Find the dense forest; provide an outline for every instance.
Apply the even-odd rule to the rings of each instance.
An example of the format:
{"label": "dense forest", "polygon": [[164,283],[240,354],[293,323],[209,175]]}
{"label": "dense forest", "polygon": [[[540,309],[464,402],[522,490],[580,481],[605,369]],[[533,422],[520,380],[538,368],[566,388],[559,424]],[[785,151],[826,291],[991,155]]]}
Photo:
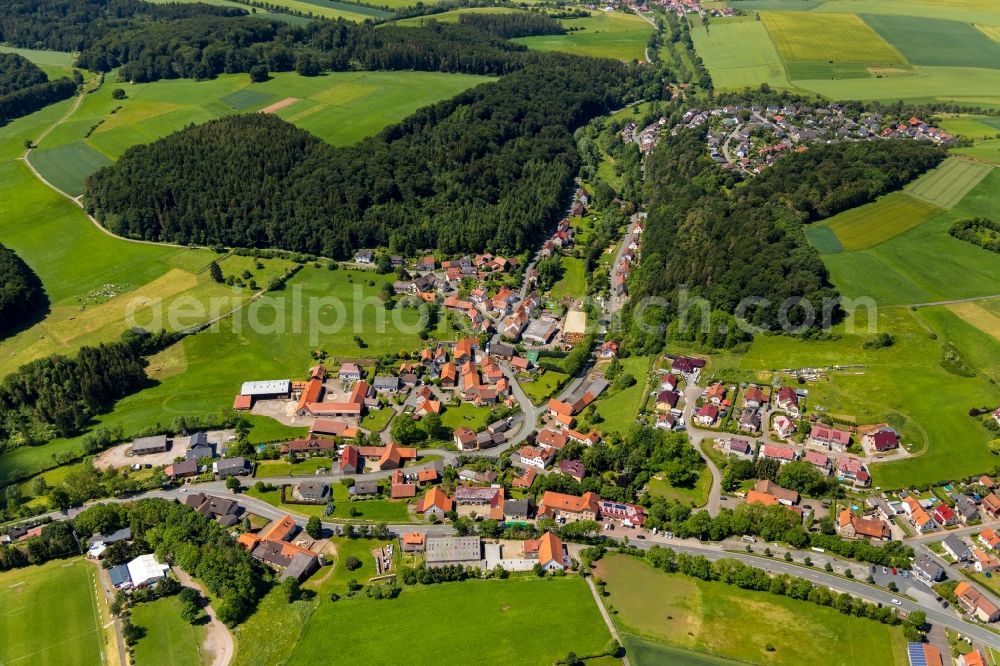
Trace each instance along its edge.
{"label": "dense forest", "polygon": [[0,337],[17,328],[31,315],[37,312],[48,303],[39,279],[29,267],[12,251],[0,244]]}
{"label": "dense forest", "polygon": [[[736,311],[744,299],[767,299],[739,313],[757,328],[780,330],[781,304],[805,298],[819,314],[825,299],[839,298],[817,253],[807,242],[801,225],[863,203],[898,187],[937,164],[944,156],[943,149],[929,144],[909,141],[846,142],[813,147],[807,152],[790,156],[748,182],[738,184],[707,157],[702,131],[687,131],[666,138],[646,163],[650,202],[643,263],[631,278],[634,295],[662,296],[676,301],[661,312],[662,324],[677,315],[676,298],[686,289],[691,297],[704,297],[723,320]],[[806,308],[795,304],[787,312],[787,323],[794,327],[807,322]],[[633,331],[639,348],[663,343],[661,339]],[[723,347],[743,340],[742,336],[729,337],[723,333],[708,343]]]}
{"label": "dense forest", "polygon": [[537,13],[483,13],[469,14],[459,14],[459,24],[468,26],[505,38],[511,38],[542,35],[550,35],[565,34],[566,30],[560,22],[545,14]]}
{"label": "dense forest", "polygon": [[579,162],[572,135],[573,129],[619,105],[630,93],[630,67],[618,62],[547,54],[545,66],[532,66],[420,111],[376,136],[352,147],[334,148],[273,116],[235,116],[192,127],[151,144],[130,149],[117,163],[89,178],[86,205],[108,228],[128,237],[187,243],[274,247],[339,258],[349,257],[359,247],[389,246],[394,252],[408,253],[432,247],[444,253],[484,250],[518,252],[533,246],[542,237],[548,224],[562,215]]}
{"label": "dense forest", "polygon": [[0,53],[0,97],[4,96],[17,90],[41,83],[45,83],[48,79],[43,70],[23,56],[13,53]]}
{"label": "dense forest", "polygon": [[145,356],[178,339],[173,333],[148,334],[127,331],[119,341],[80,349],[75,358],[54,355],[28,363],[6,377],[0,385],[0,441],[5,449],[48,441],[53,435],[68,436],[78,434],[91,419],[119,399],[148,385]]}

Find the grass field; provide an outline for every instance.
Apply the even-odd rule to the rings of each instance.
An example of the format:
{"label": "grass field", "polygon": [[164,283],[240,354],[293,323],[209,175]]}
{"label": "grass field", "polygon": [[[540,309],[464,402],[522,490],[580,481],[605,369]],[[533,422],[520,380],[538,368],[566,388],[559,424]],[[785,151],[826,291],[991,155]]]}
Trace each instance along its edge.
{"label": "grass field", "polygon": [[552,396],[560,385],[568,378],[567,374],[551,370],[546,370],[541,376],[536,375],[534,381],[528,382],[521,382],[521,386],[528,398],[535,404],[541,404]]}
{"label": "grass field", "polygon": [[607,397],[603,397],[597,401],[596,411],[604,420],[594,426],[603,433],[618,432],[625,432],[634,424],[640,407],[645,397],[645,384],[648,374],[649,358],[640,356],[632,356],[621,360],[623,371],[636,377],[636,384]]}
{"label": "grass field", "polygon": [[565,298],[577,299],[586,294],[586,283],[585,260],[573,257],[562,257],[561,262],[564,272],[560,280],[553,285],[550,292],[551,297],[558,300]]}
{"label": "grass field", "polygon": [[470,403],[464,402],[457,406],[448,403],[441,415],[441,421],[444,426],[453,429],[464,426],[477,431],[481,430],[489,424],[491,411],[489,407],[478,407]]}
{"label": "grass field", "polygon": [[[919,225],[874,247],[854,252],[832,252],[824,243],[817,243],[834,283],[850,299],[869,295],[881,305],[910,304],[1000,294],[1000,256],[954,238],[947,233],[951,223],[959,218],[992,215],[1000,201],[1000,170],[993,169],[952,209],[931,218]],[[815,243],[816,233],[810,230],[808,238]]]}
{"label": "grass field", "polygon": [[995,381],[1000,379],[1000,317],[995,311],[1000,302],[995,299],[988,301],[974,301],[942,306],[921,308],[918,313],[920,319],[958,346],[967,362],[974,367],[979,374]]}
{"label": "grass field", "polygon": [[[745,379],[768,380],[781,368],[828,367],[848,359],[864,367],[858,370],[831,373],[829,379],[808,384],[810,408],[854,416],[858,423],[896,422],[903,435],[904,445],[920,455],[901,461],[873,465],[874,485],[893,488],[980,473],[993,468],[996,459],[987,449],[988,432],[966,414],[971,405],[1000,403],[1000,390],[993,382],[1000,380],[1000,349],[995,341],[944,308],[920,308],[882,307],[878,310],[875,330],[868,331],[866,310],[860,309],[856,332],[851,333],[844,324],[835,328],[837,340],[804,342],[783,336],[756,336],[747,354],[724,354],[713,357],[712,371]],[[977,372],[976,378],[949,373],[940,363],[944,343],[950,343]],[[891,347],[877,350],[863,349],[863,340],[876,332],[889,332],[896,340]],[[881,281],[881,274],[869,273],[869,281]]]}
{"label": "grass field", "polygon": [[84,194],[84,181],[86,177],[103,167],[111,165],[111,160],[82,141],[31,154],[30,159],[33,166],[53,185],[60,190],[74,197]]}
{"label": "grass field", "polygon": [[856,15],[848,14],[821,14],[801,12],[765,12],[761,14],[762,21],[782,58],[787,62],[829,62],[874,64],[899,66],[906,64],[905,58]]}
{"label": "grass field", "polygon": [[919,225],[939,213],[941,209],[900,192],[894,192],[866,205],[850,209],[824,221],[807,228],[807,238],[817,238],[817,248],[829,252],[837,251],[824,240],[824,228],[832,231],[841,248],[847,251],[863,250],[877,245]]}
{"label": "grass field", "polygon": [[1000,68],[1000,46],[970,24],[957,21],[949,21],[907,16],[866,15],[864,21],[903,54],[910,63],[917,65],[963,67]]}
{"label": "grass field", "polygon": [[426,16],[420,16],[401,19],[392,23],[402,26],[417,26],[424,25],[432,21],[443,23],[458,23],[460,14],[483,13],[489,14],[504,13],[517,13],[524,10],[511,7],[468,7],[439,13]]}
{"label": "grass field", "polygon": [[[595,574],[605,580],[610,594],[604,602],[616,610],[615,623],[625,632],[702,653],[776,666],[808,663],[817,666],[851,666],[862,663],[902,666],[906,661],[902,631],[870,620],[846,616],[833,609],[762,592],[747,591],[719,582],[709,582],[660,572],[643,560],[627,556],[614,555],[602,559],[595,568]],[[716,663],[703,659],[700,663]]]}
{"label": "grass field", "polygon": [[[812,3],[816,12],[847,12],[896,16],[918,16],[927,18],[952,20],[990,25],[1000,25],[1000,18],[993,0],[827,0],[817,3]],[[752,2],[741,2],[741,6],[754,4]],[[787,0],[776,0],[783,3],[788,6]]]}
{"label": "grass field", "polygon": [[625,633],[622,638],[626,652],[631,664],[638,666],[657,666],[661,664],[669,664],[673,666],[741,666],[747,662],[730,660],[714,655],[710,655],[663,644],[659,644]]}
{"label": "grass field", "polygon": [[961,115],[963,116],[944,116],[938,124],[941,128],[950,133],[976,139],[995,138],[1000,132],[1000,118],[989,116]]}
{"label": "grass field", "polygon": [[948,159],[935,169],[907,185],[905,189],[910,195],[940,208],[950,209],[956,205],[992,171],[990,166],[962,159]]}
{"label": "grass field", "polygon": [[135,624],[145,629],[145,634],[135,646],[135,663],[140,664],[169,664],[173,666],[197,666],[210,663],[201,652],[201,645],[204,640],[206,629],[204,625],[193,626],[180,618],[181,605],[177,596],[171,596],[136,605],[132,611],[132,619]]}
{"label": "grass field", "polygon": [[[334,603],[323,601],[311,616],[287,661],[289,665],[317,663],[329,655],[331,633],[345,627],[364,626],[377,616],[379,624],[389,627],[413,626],[413,631],[359,632],[352,634],[350,645],[351,661],[370,664],[395,663],[403,654],[409,663],[437,663],[441,659],[442,641],[446,640],[450,663],[501,664],[551,664],[571,651],[581,656],[601,653],[609,636],[586,584],[578,577],[544,579],[514,578],[503,581],[470,581],[406,588],[396,600],[381,602],[362,598],[341,600]],[[544,617],[544,632],[538,629]]]}
{"label": "grass field", "polygon": [[116,648],[105,645],[101,617],[95,594],[97,568],[80,558],[72,560],[55,560],[46,564],[0,574],[0,663],[7,664],[23,663],[44,666],[92,665],[102,663],[102,650]]}
{"label": "grass field", "polygon": [[694,487],[688,488],[672,486],[667,480],[654,478],[649,481],[647,488],[650,495],[676,501],[696,507],[704,506],[707,502],[711,487],[712,477],[710,470],[705,466]]}
{"label": "grass field", "polygon": [[362,22],[369,18],[390,16],[392,14],[371,8],[326,0],[269,0],[269,4],[277,7],[318,17],[331,19],[342,18],[349,21]]}
{"label": "grass field", "polygon": [[974,159],[1000,167],[1000,139],[993,139],[991,140],[977,141],[974,146],[954,149],[955,153],[967,156]]}
{"label": "grass field", "polygon": [[512,39],[513,42],[523,44],[532,49],[547,51],[557,51],[586,56],[611,58],[625,61],[644,59],[645,47],[653,29],[651,25],[643,19],[631,13],[611,12],[593,12],[589,18],[567,19],[560,21],[564,26],[572,31],[562,35],[536,36]]}
{"label": "grass field", "polygon": [[974,26],[994,42],[1000,44],[1000,26],[992,25],[980,25],[982,24]]}
{"label": "grass field", "polygon": [[1000,107],[1000,95],[995,92],[1000,89],[1000,71],[994,69],[978,68],[918,66],[913,75],[860,79],[839,79],[795,80],[794,85],[799,88],[835,99],[857,99],[865,101],[874,100],[889,102],[901,99],[915,103],[937,101],[956,101],[967,105]]}

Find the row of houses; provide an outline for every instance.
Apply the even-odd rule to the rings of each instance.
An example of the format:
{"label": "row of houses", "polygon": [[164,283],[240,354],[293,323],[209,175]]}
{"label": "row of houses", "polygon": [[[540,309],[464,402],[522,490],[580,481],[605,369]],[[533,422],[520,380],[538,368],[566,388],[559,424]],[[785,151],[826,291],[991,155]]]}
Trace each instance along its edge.
{"label": "row of houses", "polygon": [[322,564],[322,556],[301,543],[297,543],[293,540],[300,531],[292,516],[286,515],[273,521],[258,533],[246,532],[240,534],[237,540],[240,545],[250,552],[253,557],[280,571],[279,579],[292,578],[300,582],[317,570]]}
{"label": "row of houses", "polygon": [[732,457],[745,460],[752,460],[756,457],[765,460],[776,460],[782,465],[799,460],[810,463],[824,476],[836,475],[838,481],[857,487],[868,487],[871,482],[871,475],[863,462],[855,458],[846,457],[835,459],[816,451],[807,451],[801,452],[791,447],[769,443],[762,444],[758,450],[750,440],[739,438],[731,438],[720,444],[723,452]]}

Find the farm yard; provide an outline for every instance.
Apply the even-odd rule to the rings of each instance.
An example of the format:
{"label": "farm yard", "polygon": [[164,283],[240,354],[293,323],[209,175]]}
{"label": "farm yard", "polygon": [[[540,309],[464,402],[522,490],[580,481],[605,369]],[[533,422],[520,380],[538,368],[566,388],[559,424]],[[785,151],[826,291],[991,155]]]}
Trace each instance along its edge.
{"label": "farm yard", "polygon": [[0,642],[0,662],[5,664],[28,663],[44,666],[67,666],[103,663],[103,651],[114,648],[105,644],[102,615],[96,596],[98,568],[79,558],[72,560],[55,560],[46,564],[7,572],[0,574]]}
{"label": "farm yard", "polygon": [[569,31],[563,35],[548,35],[517,38],[510,40],[524,45],[531,49],[546,51],[557,51],[580,55],[609,58],[628,61],[645,58],[645,48],[653,28],[645,19],[630,13],[596,11],[587,18],[564,19],[560,21]]}
{"label": "farm yard", "polygon": [[[662,573],[640,558],[611,554],[594,565],[595,574],[607,583],[608,596],[604,602],[616,611],[614,617],[620,631],[696,652],[779,666],[806,663],[828,666],[852,665],[860,662],[901,666],[906,663],[902,630],[865,619],[844,615],[834,609],[767,593],[748,591],[720,582],[706,582],[680,575]],[[691,663],[720,664],[711,658],[701,660],[696,657]]]}

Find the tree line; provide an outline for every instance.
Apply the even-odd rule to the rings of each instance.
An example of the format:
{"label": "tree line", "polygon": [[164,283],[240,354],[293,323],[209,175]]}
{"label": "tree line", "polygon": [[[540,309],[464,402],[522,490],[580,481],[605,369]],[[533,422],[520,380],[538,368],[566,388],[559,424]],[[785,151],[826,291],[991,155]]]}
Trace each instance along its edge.
{"label": "tree line", "polygon": [[0,97],[20,89],[30,86],[46,82],[48,78],[44,71],[25,57],[15,53],[0,53]]}
{"label": "tree line", "polygon": [[[22,116],[27,115],[47,105],[70,97],[75,93],[77,84],[66,76],[51,82],[43,70],[21,55],[12,53],[0,53],[0,125]],[[3,307],[0,303],[0,320],[2,320]],[[0,259],[0,264],[4,263],[4,259]],[[0,331],[4,328],[0,322]]]}
{"label": "tree line", "polygon": [[11,250],[0,244],[0,337],[23,325],[27,318],[47,306],[48,301],[37,275]]}
{"label": "tree line", "polygon": [[954,237],[974,244],[993,252],[1000,252],[1000,223],[984,217],[962,219],[954,222],[949,229],[949,234]]}
{"label": "tree line", "polygon": [[128,330],[119,341],[81,348],[74,358],[56,354],[30,362],[6,377],[0,385],[0,409],[6,417],[1,424],[0,438],[7,446],[17,442],[29,443],[33,433],[51,428],[57,435],[66,437],[78,434],[94,416],[111,406],[115,401],[148,385],[150,381],[145,372],[146,360],[142,357],[176,340],[176,334],[138,334]]}
{"label": "tree line", "polygon": [[98,171],[87,182],[86,208],[114,232],[130,237],[172,242],[280,248],[341,259],[351,257],[357,248],[383,246],[404,255],[432,247],[445,254],[469,251],[520,252],[536,245],[561,213],[579,163],[571,131],[630,96],[631,67],[621,63],[553,54],[546,57],[547,65],[534,65],[421,110],[377,136],[350,147],[333,147],[274,116],[257,114],[229,117],[188,128],[149,145],[132,147],[114,166]]}

